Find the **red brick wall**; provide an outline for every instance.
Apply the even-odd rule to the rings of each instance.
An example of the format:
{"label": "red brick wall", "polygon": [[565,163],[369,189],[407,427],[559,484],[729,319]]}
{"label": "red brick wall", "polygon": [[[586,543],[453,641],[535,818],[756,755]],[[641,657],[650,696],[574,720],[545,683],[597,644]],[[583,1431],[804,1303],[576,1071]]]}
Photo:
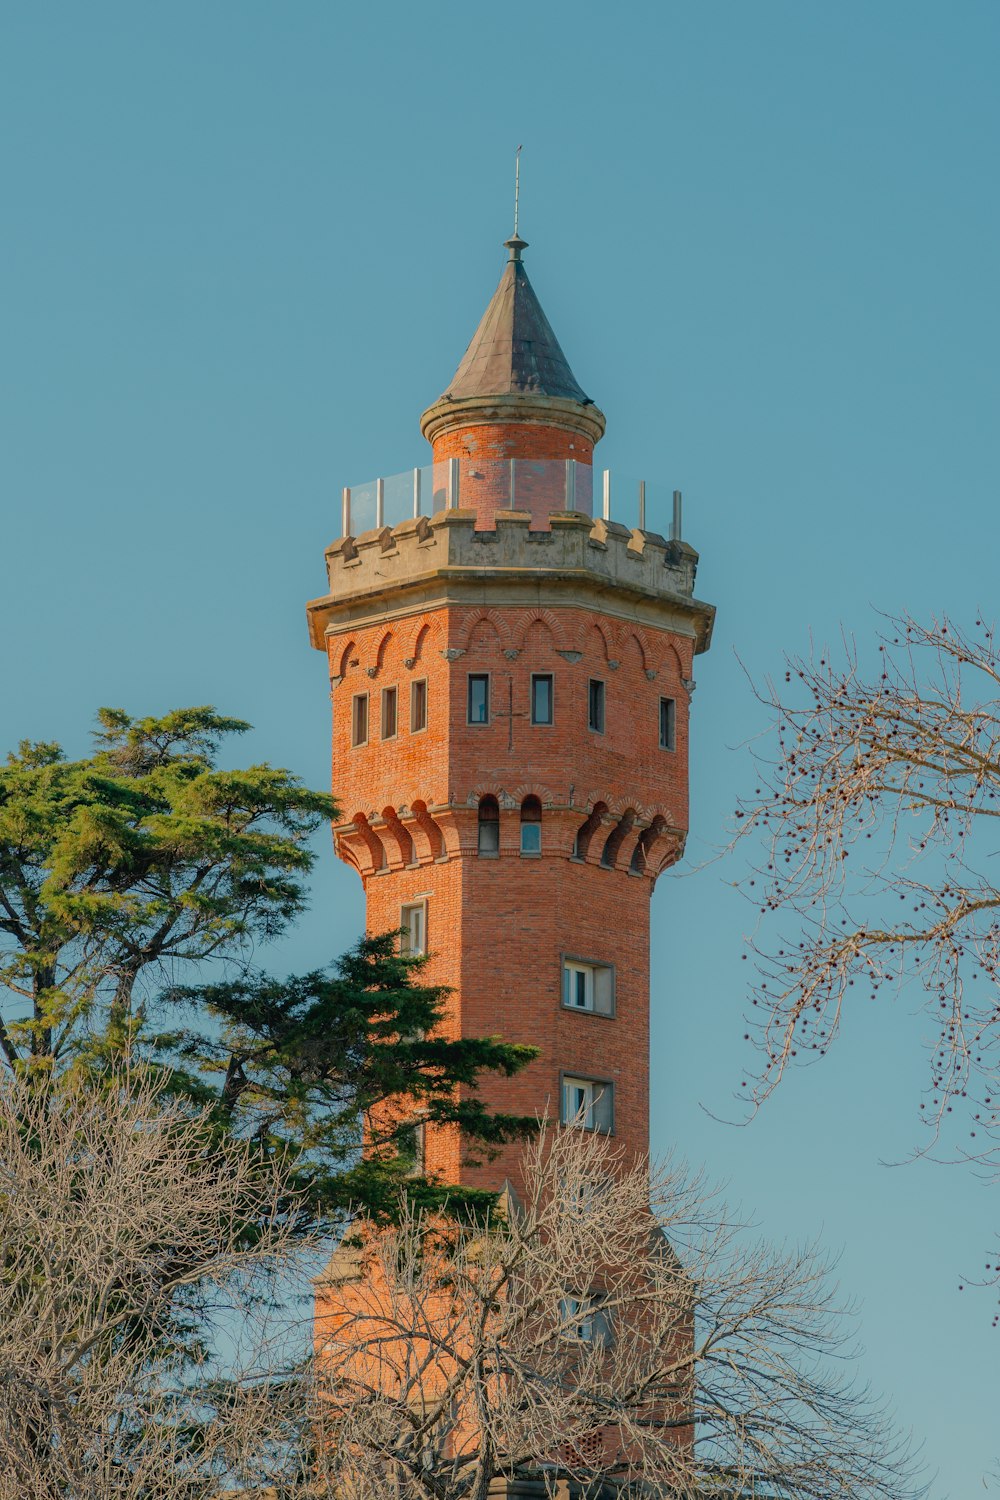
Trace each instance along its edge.
{"label": "red brick wall", "polygon": [[[453,986],[448,1025],[469,1034],[495,1034],[541,1047],[540,1058],[515,1079],[485,1079],[482,1094],[493,1106],[518,1113],[558,1115],[560,1071],[614,1081],[616,1136],[641,1153],[648,1144],[649,880],[628,870],[640,829],[658,816],[675,834],[687,828],[687,694],[680,679],[691,676],[691,640],[580,608],[547,610],[446,608],[330,639],[330,668],[334,678],[333,785],[349,832],[337,836],[341,854],[358,862],[365,880],[370,932],[398,927],[402,903],[421,897],[428,902],[429,979]],[[618,1013],[613,1019],[562,1009],[561,954],[615,964]],[[428,1166],[448,1178],[497,1187],[513,1169],[515,1150],[478,1169],[459,1164],[454,1138],[428,1141]],[[501,800],[499,858],[477,855],[478,801],[487,792]],[[466,724],[466,676],[476,671],[491,673],[492,719],[486,727]],[[541,858],[520,855],[520,801],[530,793],[543,803]],[[531,672],[553,673],[554,724],[529,723]],[[606,731],[600,735],[587,729],[587,688],[591,676],[606,682]],[[582,862],[572,858],[576,833],[597,801],[609,809]],[[410,682],[420,676],[428,681],[428,727],[421,733],[410,733]],[[369,744],[351,748],[352,696],[358,691],[370,694]],[[398,735],[387,743],[380,740],[380,696],[386,685],[398,688]],[[676,699],[676,750],[659,748],[659,696]],[[618,848],[615,869],[599,864],[605,840],[630,809],[637,815]],[[671,842],[667,832],[653,853],[662,858]]]}
{"label": "red brick wall", "polygon": [[[434,439],[433,460],[436,466],[453,457],[459,460],[460,506],[478,511],[478,527],[491,528],[496,510],[510,508],[511,486],[510,459],[524,461],[516,476],[516,508],[530,510],[536,528],[547,528],[547,515],[554,510],[566,510],[564,462],[574,459],[589,470],[593,460],[593,442],[579,433],[550,426],[510,423],[473,425],[453,429]],[[575,506],[591,515],[591,475],[579,475]],[[528,464],[542,466],[528,473]]]}

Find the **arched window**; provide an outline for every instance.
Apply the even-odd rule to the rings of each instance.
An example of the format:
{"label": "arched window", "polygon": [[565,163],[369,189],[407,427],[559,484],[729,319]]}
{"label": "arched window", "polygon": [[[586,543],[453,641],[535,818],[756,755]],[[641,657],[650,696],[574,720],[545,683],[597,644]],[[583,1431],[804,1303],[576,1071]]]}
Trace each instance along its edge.
{"label": "arched window", "polygon": [[499,851],[499,806],[495,796],[487,795],[480,799],[478,814],[478,852],[482,855],[497,855]]}
{"label": "arched window", "polygon": [[541,802],[536,796],[527,796],[521,805],[521,824],[520,847],[522,854],[533,855],[541,853]]}

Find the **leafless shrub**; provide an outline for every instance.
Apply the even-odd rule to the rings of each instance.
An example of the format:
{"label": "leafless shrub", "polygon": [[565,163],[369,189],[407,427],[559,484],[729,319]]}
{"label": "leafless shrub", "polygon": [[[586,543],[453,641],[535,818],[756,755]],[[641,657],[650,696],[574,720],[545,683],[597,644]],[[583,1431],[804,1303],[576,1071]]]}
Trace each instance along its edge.
{"label": "leafless shrub", "polygon": [[[287,1293],[285,1279],[301,1251],[293,1235],[295,1209],[279,1167],[262,1165],[251,1147],[211,1137],[205,1118],[169,1101],[148,1083],[96,1092],[68,1082],[28,1085],[7,1080],[0,1085],[0,1500],[207,1500],[247,1475],[255,1480],[289,1447],[295,1412],[273,1401],[269,1388],[285,1350],[260,1342],[267,1323],[257,1317],[276,1292]],[[228,1370],[212,1349],[221,1330],[235,1348]]]}
{"label": "leafless shrub", "polygon": [[881,1407],[852,1383],[844,1323],[824,1260],[814,1249],[776,1250],[751,1242],[699,1179],[674,1166],[651,1170],[598,1136],[566,1130],[542,1135],[526,1154],[521,1185],[485,1228],[446,1227],[409,1210],[396,1229],[371,1236],[333,1259],[318,1310],[316,1374],[319,1490],[365,1500],[483,1500],[496,1480],[533,1479],[542,1494],[571,1479],[596,1495],[601,1484],[680,1496],[767,1494],[788,1497],[893,1497],[918,1493],[906,1451]]}

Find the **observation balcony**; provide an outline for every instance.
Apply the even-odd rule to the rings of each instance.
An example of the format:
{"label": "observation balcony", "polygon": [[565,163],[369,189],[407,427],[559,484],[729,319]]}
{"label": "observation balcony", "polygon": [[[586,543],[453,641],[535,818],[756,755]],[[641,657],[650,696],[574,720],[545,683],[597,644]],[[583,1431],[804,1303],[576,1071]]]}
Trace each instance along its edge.
{"label": "observation balcony", "polygon": [[532,531],[550,531],[553,513],[572,513],[616,523],[631,530],[652,531],[678,542],[682,540],[681,493],[655,481],[651,484],[608,469],[597,470],[578,460],[487,459],[453,458],[343,489],[340,537],[353,537],[447,510],[473,511],[476,531],[495,531],[497,515],[510,510],[529,514]]}

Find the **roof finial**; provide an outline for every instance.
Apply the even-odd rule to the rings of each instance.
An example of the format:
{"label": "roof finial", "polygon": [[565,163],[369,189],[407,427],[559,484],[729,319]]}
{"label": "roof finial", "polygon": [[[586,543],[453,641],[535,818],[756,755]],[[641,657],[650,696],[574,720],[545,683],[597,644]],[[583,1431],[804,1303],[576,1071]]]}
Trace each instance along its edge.
{"label": "roof finial", "polygon": [[514,224],[512,237],[503,243],[509,250],[509,258],[513,261],[519,261],[522,249],[527,248],[527,243],[519,237],[519,175],[520,155],[523,145],[518,145],[515,156],[515,184],[514,207]]}
{"label": "roof finial", "polygon": [[519,162],[522,145],[518,145],[515,158],[515,191],[514,206],[513,237],[518,239],[519,215]]}

